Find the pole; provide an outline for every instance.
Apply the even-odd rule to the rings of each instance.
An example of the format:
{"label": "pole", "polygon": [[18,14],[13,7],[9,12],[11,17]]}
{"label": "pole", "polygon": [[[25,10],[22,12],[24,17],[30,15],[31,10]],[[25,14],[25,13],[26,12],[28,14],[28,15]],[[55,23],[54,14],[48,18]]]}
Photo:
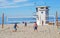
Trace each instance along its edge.
{"label": "pole", "polygon": [[58,29],[58,15],[56,10],[56,25]]}
{"label": "pole", "polygon": [[4,27],[4,12],[2,15],[2,30]]}

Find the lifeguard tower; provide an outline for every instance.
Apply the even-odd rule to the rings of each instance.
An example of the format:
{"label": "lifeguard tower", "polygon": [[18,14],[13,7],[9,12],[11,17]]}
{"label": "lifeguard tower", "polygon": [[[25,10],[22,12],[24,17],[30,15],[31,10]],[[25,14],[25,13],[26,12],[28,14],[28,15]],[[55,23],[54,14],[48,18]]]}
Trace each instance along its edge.
{"label": "lifeguard tower", "polygon": [[37,25],[46,25],[49,21],[48,20],[49,16],[49,12],[47,11],[49,11],[48,6],[40,6],[36,7],[36,12],[37,16],[36,19]]}

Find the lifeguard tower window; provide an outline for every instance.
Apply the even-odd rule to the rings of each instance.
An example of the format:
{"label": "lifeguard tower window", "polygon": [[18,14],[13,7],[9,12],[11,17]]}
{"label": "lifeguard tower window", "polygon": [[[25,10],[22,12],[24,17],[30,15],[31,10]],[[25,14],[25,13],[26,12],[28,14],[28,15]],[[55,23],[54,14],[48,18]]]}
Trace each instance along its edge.
{"label": "lifeguard tower window", "polygon": [[38,8],[36,8],[36,12],[38,12]]}
{"label": "lifeguard tower window", "polygon": [[44,9],[44,7],[41,7],[41,9]]}
{"label": "lifeguard tower window", "polygon": [[48,9],[48,7],[45,8]]}
{"label": "lifeguard tower window", "polygon": [[42,12],[41,12],[42,14],[44,13]]}

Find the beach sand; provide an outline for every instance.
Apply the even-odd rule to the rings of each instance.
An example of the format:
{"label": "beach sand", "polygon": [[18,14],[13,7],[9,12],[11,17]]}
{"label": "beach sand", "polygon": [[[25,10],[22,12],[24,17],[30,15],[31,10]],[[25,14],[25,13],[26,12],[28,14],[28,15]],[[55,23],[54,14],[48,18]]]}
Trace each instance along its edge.
{"label": "beach sand", "polygon": [[39,32],[35,31],[34,32],[33,23],[30,23],[30,25],[29,23],[27,27],[24,26],[24,24],[18,24],[19,28],[18,28],[17,32],[13,32],[14,28],[13,29],[14,25],[15,24],[8,24],[4,25],[4,28],[2,29],[0,24],[0,38],[60,38],[60,34],[58,32],[58,28],[57,30],[56,26],[50,25],[42,26],[38,26],[38,31]]}

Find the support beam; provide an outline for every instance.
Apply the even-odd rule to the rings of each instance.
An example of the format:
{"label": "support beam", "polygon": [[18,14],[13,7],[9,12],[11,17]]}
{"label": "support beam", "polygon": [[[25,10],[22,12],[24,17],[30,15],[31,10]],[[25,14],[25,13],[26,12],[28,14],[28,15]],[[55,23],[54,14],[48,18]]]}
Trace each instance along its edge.
{"label": "support beam", "polygon": [[58,14],[56,10],[56,25],[58,29]]}
{"label": "support beam", "polygon": [[2,15],[2,30],[4,27],[4,12]]}

